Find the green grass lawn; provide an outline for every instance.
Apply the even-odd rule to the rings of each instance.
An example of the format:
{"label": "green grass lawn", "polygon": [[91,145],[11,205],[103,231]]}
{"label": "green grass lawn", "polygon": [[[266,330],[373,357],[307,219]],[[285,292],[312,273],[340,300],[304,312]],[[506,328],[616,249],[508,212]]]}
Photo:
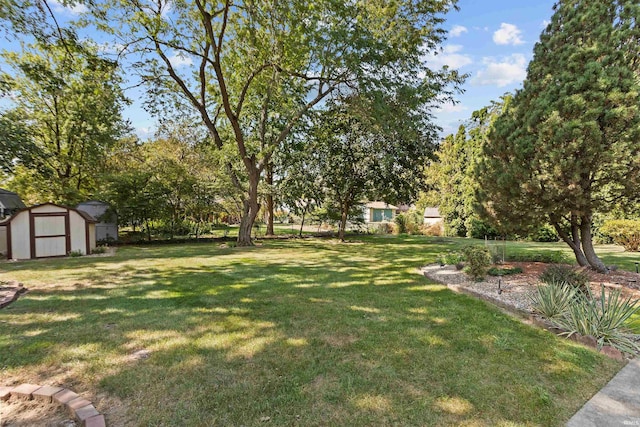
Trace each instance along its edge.
{"label": "green grass lawn", "polygon": [[[216,244],[168,245],[120,248],[115,257],[75,258],[0,264],[0,280],[21,280],[31,291],[0,313],[0,386],[18,381],[67,386],[96,399],[99,410],[109,416],[108,395],[125,401],[127,425],[205,426],[218,425],[357,426],[399,425],[540,426],[561,425],[620,369],[621,364],[547,332],[529,327],[480,301],[455,293],[416,274],[415,268],[434,261],[438,253],[461,246],[466,240],[418,237],[371,236],[353,238],[349,244],[326,240],[269,241],[255,248],[221,248]],[[143,348],[151,353],[147,359],[133,360],[129,355]]]}

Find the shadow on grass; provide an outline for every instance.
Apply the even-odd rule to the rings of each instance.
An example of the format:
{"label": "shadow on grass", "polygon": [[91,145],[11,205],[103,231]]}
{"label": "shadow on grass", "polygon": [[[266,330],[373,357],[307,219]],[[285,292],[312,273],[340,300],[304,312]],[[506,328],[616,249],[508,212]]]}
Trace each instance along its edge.
{"label": "shadow on grass", "polygon": [[[619,366],[591,351],[525,325],[480,302],[428,282],[411,270],[432,260],[447,247],[416,237],[389,239],[366,237],[344,245],[321,241],[271,243],[259,249],[222,249],[203,246],[143,249],[129,248],[113,258],[87,259],[68,264],[42,263],[38,266],[73,284],[66,287],[38,287],[0,315],[9,328],[0,335],[3,369],[37,368],[53,364],[61,369],[71,366],[77,379],[96,378],[103,389],[129,401],[132,420],[139,425],[259,425],[267,418],[276,425],[412,425],[528,423],[550,425],[566,420]],[[133,360],[130,355],[141,348],[151,352],[147,360]]]}

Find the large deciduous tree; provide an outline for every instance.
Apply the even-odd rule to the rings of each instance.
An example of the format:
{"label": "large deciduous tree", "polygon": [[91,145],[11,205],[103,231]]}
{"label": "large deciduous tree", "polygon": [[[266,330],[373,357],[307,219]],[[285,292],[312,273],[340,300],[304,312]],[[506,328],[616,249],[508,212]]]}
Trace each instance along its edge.
{"label": "large deciduous tree", "polygon": [[436,49],[443,39],[442,14],[455,5],[456,0],[347,1],[321,0],[306,2],[294,0],[215,0],[154,0],[104,0],[92,2],[92,10],[98,26],[113,33],[128,52],[139,55],[138,67],[144,79],[154,84],[153,96],[178,95],[182,107],[195,110],[208,131],[213,145],[222,151],[232,150],[239,161],[230,161],[227,167],[230,177],[244,195],[243,212],[238,239],[238,245],[251,245],[251,229],[259,209],[259,183],[275,152],[286,143],[295,127],[310,110],[322,108],[324,101],[334,93],[355,90],[392,90],[409,82],[443,99],[447,97],[447,84],[458,79],[457,73],[445,70],[431,71],[424,66],[425,53]]}
{"label": "large deciduous tree", "polygon": [[519,228],[548,220],[573,251],[579,264],[606,272],[606,267],[595,253],[592,243],[592,219],[595,212],[606,212],[617,205],[638,203],[640,195],[640,100],[639,62],[640,54],[640,3],[630,0],[562,0],[555,5],[552,20],[536,44],[523,89],[517,93],[510,107],[496,122],[484,151],[486,158],[479,174],[487,211],[505,227],[510,225]]}
{"label": "large deciduous tree", "polygon": [[[436,132],[435,127],[428,122],[428,115],[423,109],[422,100],[402,91],[398,94],[381,95],[372,99],[357,95],[349,96],[331,103],[326,111],[319,113],[315,119],[306,147],[282,173],[287,179],[290,174],[309,183],[305,187],[316,187],[322,191],[322,196],[313,195],[315,201],[322,200],[325,207],[339,213],[339,239],[344,240],[347,221],[354,211],[362,212],[359,207],[364,199],[384,200],[390,203],[408,202],[415,199],[422,186],[422,166],[426,161],[426,157],[432,153]],[[301,176],[297,171],[310,171]]]}
{"label": "large deciduous tree", "polygon": [[14,71],[0,76],[11,99],[0,123],[1,143],[11,148],[12,159],[4,159],[3,166],[13,174],[12,185],[32,202],[51,201],[65,203],[76,203],[93,194],[97,187],[96,182],[108,151],[118,139],[128,132],[128,124],[122,120],[121,111],[126,101],[121,91],[117,63],[98,57],[95,46],[78,41],[69,31],[66,38],[51,42],[37,41],[30,45],[24,45],[22,52],[2,52],[2,58]]}

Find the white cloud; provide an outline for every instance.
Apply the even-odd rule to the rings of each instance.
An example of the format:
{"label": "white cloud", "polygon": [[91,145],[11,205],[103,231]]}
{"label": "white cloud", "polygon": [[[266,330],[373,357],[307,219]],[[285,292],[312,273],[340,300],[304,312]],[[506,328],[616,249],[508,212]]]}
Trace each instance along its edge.
{"label": "white cloud", "polygon": [[485,67],[479,70],[470,82],[475,85],[494,85],[498,87],[503,87],[512,84],[522,82],[526,77],[526,71],[527,61],[524,55],[520,54],[513,54],[508,57],[498,60],[494,58],[484,58],[483,61]]}
{"label": "white cloud", "polygon": [[446,65],[447,66],[452,69],[457,69],[473,63],[473,59],[468,55],[460,53],[463,49],[462,45],[449,44],[445,46],[439,54],[429,53],[425,58],[430,67],[440,68]]}
{"label": "white cloud", "polygon": [[173,2],[171,1],[166,1],[162,6],[161,12],[161,16],[166,19],[171,12],[173,8]]}
{"label": "white cloud", "polygon": [[173,67],[190,66],[193,64],[191,58],[187,57],[183,54],[179,52],[174,52],[174,54],[173,55],[169,57],[169,62],[170,61]]}
{"label": "white cloud", "polygon": [[444,113],[453,113],[467,111],[468,109],[469,108],[459,103],[458,104],[446,103],[441,105],[440,105],[436,108],[440,111]]}
{"label": "white cloud", "polygon": [[468,29],[466,27],[459,25],[454,25],[450,31],[449,32],[450,36],[453,37],[458,37],[462,35],[464,33],[468,32]]}
{"label": "white cloud", "polygon": [[77,15],[88,12],[88,8],[83,4],[79,3],[68,6],[65,6],[57,0],[51,0],[50,2],[56,12],[63,13],[69,13],[75,15]]}
{"label": "white cloud", "polygon": [[516,25],[505,23],[501,23],[500,29],[494,32],[493,36],[493,40],[496,44],[501,45],[509,45],[507,44],[516,45],[523,44],[524,42],[521,38],[521,31]]}

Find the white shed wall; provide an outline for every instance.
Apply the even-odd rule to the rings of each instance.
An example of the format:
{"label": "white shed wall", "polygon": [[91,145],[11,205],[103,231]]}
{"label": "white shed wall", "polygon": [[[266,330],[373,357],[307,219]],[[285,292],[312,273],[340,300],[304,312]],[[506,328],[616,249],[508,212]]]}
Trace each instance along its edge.
{"label": "white shed wall", "polygon": [[96,234],[97,224],[94,224],[90,223],[89,226],[89,233],[90,251],[93,251],[96,247],[96,238],[97,238]]}
{"label": "white shed wall", "polygon": [[78,251],[86,255],[86,246],[85,223],[85,219],[81,217],[78,213],[74,211],[70,211],[70,227],[71,247],[71,251]]}
{"label": "white shed wall", "polygon": [[0,226],[0,254],[5,255],[6,255],[8,249],[7,240],[7,227],[5,226]]}
{"label": "white shed wall", "polygon": [[29,215],[28,211],[21,211],[11,219],[11,236],[12,258],[15,259],[31,259],[30,244],[31,239],[29,225]]}

